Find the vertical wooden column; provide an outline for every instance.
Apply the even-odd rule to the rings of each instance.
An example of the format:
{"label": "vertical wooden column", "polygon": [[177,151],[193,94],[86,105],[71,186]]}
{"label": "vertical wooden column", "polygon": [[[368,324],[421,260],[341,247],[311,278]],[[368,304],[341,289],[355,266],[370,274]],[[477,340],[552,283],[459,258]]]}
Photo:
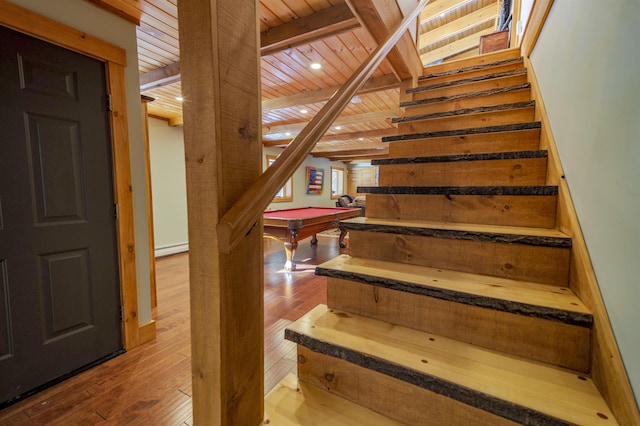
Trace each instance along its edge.
{"label": "vertical wooden column", "polygon": [[141,94],[141,109],[143,124],[143,139],[145,163],[146,189],[147,222],[148,232],[149,263],[150,271],[150,293],[151,307],[156,309],[157,305],[156,270],[155,253],[154,230],[153,213],[152,190],[150,156],[149,127],[148,120],[148,102],[152,102],[156,99]]}
{"label": "vertical wooden column", "polygon": [[220,218],[261,172],[260,101],[257,2],[250,0],[194,0],[178,2],[181,60],[189,231],[193,398],[193,416],[195,425],[257,425],[263,420],[263,251],[260,221],[229,254],[219,253],[216,226]]}

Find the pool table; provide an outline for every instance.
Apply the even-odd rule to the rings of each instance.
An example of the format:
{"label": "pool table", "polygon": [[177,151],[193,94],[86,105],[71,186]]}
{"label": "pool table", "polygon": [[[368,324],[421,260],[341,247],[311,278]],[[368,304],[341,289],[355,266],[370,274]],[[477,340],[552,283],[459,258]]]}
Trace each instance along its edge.
{"label": "pool table", "polygon": [[[304,207],[299,208],[265,211],[263,215],[263,236],[276,239],[284,243],[287,260],[285,266],[285,271],[292,271],[297,268],[293,261],[299,240],[312,236],[311,244],[317,244],[316,234],[325,230],[337,228],[340,220],[361,216],[361,208],[321,207]],[[344,247],[344,237],[347,231],[342,231],[339,240],[340,247]]]}

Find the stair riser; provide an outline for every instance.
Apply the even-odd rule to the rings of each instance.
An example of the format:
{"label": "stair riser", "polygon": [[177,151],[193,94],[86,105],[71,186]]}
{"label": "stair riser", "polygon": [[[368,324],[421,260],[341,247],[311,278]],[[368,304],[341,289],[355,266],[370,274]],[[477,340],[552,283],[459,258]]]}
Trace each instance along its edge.
{"label": "stair riser", "polygon": [[557,196],[477,195],[455,195],[367,194],[367,217],[375,218],[436,221],[453,223],[454,222],[512,226],[527,226],[543,228],[551,228],[555,227]]}
{"label": "stair riser", "polygon": [[546,181],[547,158],[521,158],[520,159],[448,162],[409,164],[381,165],[379,171],[379,186],[465,186],[544,185]]}
{"label": "stair riser", "polygon": [[368,258],[440,268],[493,276],[509,278],[562,286],[568,286],[570,248],[564,248],[501,243],[484,241],[455,239],[350,230],[350,256]]}
{"label": "stair riser", "polygon": [[428,297],[371,285],[330,277],[327,283],[327,304],[330,308],[354,313],[450,338],[506,353],[585,372],[589,370],[590,329],[578,326],[460,303]]}
{"label": "stair riser", "polygon": [[478,127],[493,126],[515,124],[533,121],[535,113],[534,107],[528,107],[526,108],[521,108],[498,111],[463,115],[448,117],[419,120],[398,123],[398,134],[430,132],[453,130]]}
{"label": "stair riser", "polygon": [[413,93],[411,99],[415,101],[445,96],[452,96],[464,93],[468,93],[505,87],[520,84],[527,83],[527,75],[517,75],[515,76],[504,77],[454,86],[432,89]]}
{"label": "stair riser", "polygon": [[298,375],[300,380],[327,390],[339,396],[383,414],[405,424],[420,425],[516,425],[513,422],[479,409],[389,376],[370,370],[336,358],[314,352],[298,344]]}
{"label": "stair riser", "polygon": [[445,76],[437,77],[433,77],[426,79],[422,79],[418,81],[418,86],[426,86],[445,82],[449,82],[467,78],[491,74],[523,68],[524,66],[522,61],[519,62],[511,63],[478,70],[471,71]]}
{"label": "stair riser", "polygon": [[426,75],[454,70],[470,66],[480,65],[515,58],[521,56],[519,49],[507,49],[482,55],[471,58],[455,61],[447,62],[440,64],[430,66],[425,68],[423,75]]}
{"label": "stair riser", "polygon": [[531,99],[530,89],[523,89],[510,92],[498,94],[480,96],[430,103],[423,105],[409,107],[405,107],[405,116],[424,114],[428,114],[462,109],[513,103],[529,101]]}
{"label": "stair riser", "polygon": [[475,134],[460,136],[446,137],[389,142],[389,158],[395,158],[448,155],[472,153],[513,152],[520,151],[535,150],[539,148],[540,129],[483,134]]}

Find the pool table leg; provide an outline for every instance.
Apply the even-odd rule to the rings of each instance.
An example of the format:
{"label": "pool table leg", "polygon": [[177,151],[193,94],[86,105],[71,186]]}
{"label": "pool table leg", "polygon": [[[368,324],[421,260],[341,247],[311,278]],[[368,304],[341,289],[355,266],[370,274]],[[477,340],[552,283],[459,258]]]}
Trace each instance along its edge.
{"label": "pool table leg", "polygon": [[295,271],[297,267],[293,261],[298,244],[297,242],[284,242],[285,251],[287,260],[284,266],[286,272]]}
{"label": "pool table leg", "polygon": [[314,233],[311,240],[311,244],[313,245],[317,245],[318,240],[317,239],[317,235],[315,234]]}
{"label": "pool table leg", "polygon": [[342,230],[340,231],[339,242],[339,247],[341,248],[345,248],[346,246],[344,242],[344,239],[348,231],[344,230]]}

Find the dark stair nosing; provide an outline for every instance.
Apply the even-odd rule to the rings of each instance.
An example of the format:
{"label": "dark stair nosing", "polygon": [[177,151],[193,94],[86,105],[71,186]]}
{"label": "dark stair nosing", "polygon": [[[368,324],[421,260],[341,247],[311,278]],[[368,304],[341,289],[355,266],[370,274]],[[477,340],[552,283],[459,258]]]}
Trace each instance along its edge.
{"label": "dark stair nosing", "polygon": [[316,339],[310,336],[302,334],[287,328],[285,332],[285,339],[305,347],[314,352],[330,356],[385,375],[453,399],[471,406],[517,422],[523,424],[546,425],[557,425],[568,426],[572,424],[552,416],[487,394],[478,390],[455,384],[447,380],[388,361],[381,358],[328,342]]}
{"label": "dark stair nosing", "polygon": [[518,58],[513,58],[489,63],[459,68],[453,70],[436,73],[427,74],[422,76],[418,77],[418,81],[422,81],[430,79],[435,78],[454,75],[466,72],[475,71],[483,69],[495,67],[512,64],[514,63],[523,62],[523,57],[516,57]]}
{"label": "dark stair nosing", "polygon": [[425,296],[447,301],[531,317],[543,319],[586,328],[591,328],[593,324],[593,316],[589,314],[536,305],[463,292],[394,279],[385,278],[366,274],[325,268],[318,266],[315,271],[316,275],[349,280],[361,283],[417,295]]}
{"label": "dark stair nosing", "polygon": [[443,195],[447,196],[456,195],[469,195],[492,196],[506,195],[523,196],[558,196],[558,186],[428,186],[424,187],[404,186],[362,186],[357,188],[357,193],[380,194],[388,195],[395,194],[426,195]]}
{"label": "dark stair nosing", "polygon": [[393,158],[375,159],[371,160],[371,165],[390,165],[415,164],[452,162],[473,161],[481,161],[502,160],[519,159],[548,158],[548,151],[544,150],[534,150],[532,151],[498,152],[488,153],[466,154],[461,154],[438,156],[419,157],[399,158]]}
{"label": "dark stair nosing", "polygon": [[407,89],[406,92],[408,94],[421,92],[440,88],[456,86],[471,83],[505,77],[516,76],[527,74],[527,69],[525,68],[495,73],[461,79],[449,82],[444,82],[426,86],[421,86]]}
{"label": "dark stair nosing", "polygon": [[505,125],[481,127],[461,129],[430,132],[414,133],[391,136],[386,136],[382,137],[382,142],[389,142],[442,137],[471,135],[475,134],[494,133],[523,130],[540,129],[541,127],[541,122],[528,122],[526,123],[522,123]]}
{"label": "dark stair nosing", "polygon": [[399,107],[410,107],[423,105],[433,103],[456,100],[490,95],[507,93],[513,91],[528,89],[531,87],[530,83],[523,83],[521,84],[475,92],[465,93],[449,96],[444,96],[413,101],[401,102]]}
{"label": "dark stair nosing", "polygon": [[379,233],[388,233],[402,235],[419,236],[460,240],[484,242],[524,245],[542,247],[569,248],[572,246],[572,239],[568,237],[528,235],[481,231],[462,230],[422,227],[409,226],[385,224],[373,224],[358,222],[342,221],[339,225],[340,231],[361,231]]}
{"label": "dark stair nosing", "polygon": [[535,101],[531,100],[532,101],[526,101],[514,103],[494,105],[460,109],[449,111],[401,117],[392,118],[392,123],[404,123],[414,121],[458,116],[491,112],[504,111],[524,108],[535,107]]}

